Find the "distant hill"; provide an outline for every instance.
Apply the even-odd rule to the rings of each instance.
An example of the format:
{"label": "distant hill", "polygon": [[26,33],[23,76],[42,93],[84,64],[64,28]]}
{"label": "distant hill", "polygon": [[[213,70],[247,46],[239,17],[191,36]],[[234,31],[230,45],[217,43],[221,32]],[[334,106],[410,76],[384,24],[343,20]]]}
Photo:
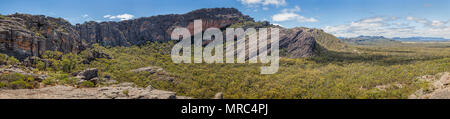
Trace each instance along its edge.
{"label": "distant hill", "polygon": [[360,37],[348,38],[341,38],[343,37],[339,38],[344,42],[351,45],[387,45],[401,43],[400,41],[397,41],[393,39],[388,38],[381,36],[358,36]]}
{"label": "distant hill", "polygon": [[433,37],[410,37],[406,38],[394,37],[393,39],[398,41],[409,42],[450,42],[450,39],[441,38]]}

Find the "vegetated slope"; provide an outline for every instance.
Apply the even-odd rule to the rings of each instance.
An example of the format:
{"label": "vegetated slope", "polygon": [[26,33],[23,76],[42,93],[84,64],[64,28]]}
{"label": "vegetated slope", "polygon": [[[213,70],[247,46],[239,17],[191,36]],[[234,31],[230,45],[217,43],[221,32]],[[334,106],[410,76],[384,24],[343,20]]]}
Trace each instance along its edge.
{"label": "vegetated slope", "polygon": [[[279,72],[272,75],[261,75],[260,70],[261,64],[175,64],[170,59],[170,55],[166,53],[170,51],[171,43],[157,43],[140,46],[122,47],[100,48],[105,52],[111,55],[112,59],[100,59],[94,60],[89,64],[79,63],[75,70],[96,67],[100,72],[99,77],[109,77],[120,82],[133,82],[139,86],[144,87],[151,85],[157,89],[173,91],[179,95],[188,96],[196,98],[210,98],[219,92],[223,92],[225,98],[262,98],[266,99],[281,98],[289,99],[332,98],[406,98],[417,90],[424,87],[427,84],[416,80],[416,77],[431,74],[449,71],[450,61],[450,48],[441,48],[415,47],[403,46],[394,48],[384,47],[357,47],[360,53],[337,52],[331,56],[335,59],[318,57],[290,59],[292,58],[281,58]],[[126,72],[144,66],[158,66],[173,74],[174,81],[164,80],[155,80],[156,77],[150,74],[134,74],[136,73]],[[58,71],[57,67],[50,67],[48,71]]]}

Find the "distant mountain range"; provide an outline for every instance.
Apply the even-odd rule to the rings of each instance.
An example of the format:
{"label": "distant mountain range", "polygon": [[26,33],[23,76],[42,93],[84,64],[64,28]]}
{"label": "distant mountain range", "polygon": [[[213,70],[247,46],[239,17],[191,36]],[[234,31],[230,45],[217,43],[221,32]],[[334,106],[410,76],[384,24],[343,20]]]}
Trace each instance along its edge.
{"label": "distant mountain range", "polygon": [[344,42],[348,44],[355,45],[384,45],[398,43],[402,43],[399,41],[384,37],[385,36],[357,36],[359,37],[349,38],[345,38],[341,37],[338,39],[340,39]]}
{"label": "distant mountain range", "polygon": [[383,36],[360,36],[356,37],[352,37],[350,38],[342,37],[337,37],[340,39],[344,42],[348,44],[355,45],[386,45],[394,43],[407,42],[450,42],[450,39],[441,38],[433,37],[413,37],[403,38],[397,37],[391,38],[387,38]]}
{"label": "distant mountain range", "polygon": [[398,41],[411,42],[450,42],[450,39],[441,38],[433,37],[410,37],[406,38],[394,37],[395,38],[391,38]]}

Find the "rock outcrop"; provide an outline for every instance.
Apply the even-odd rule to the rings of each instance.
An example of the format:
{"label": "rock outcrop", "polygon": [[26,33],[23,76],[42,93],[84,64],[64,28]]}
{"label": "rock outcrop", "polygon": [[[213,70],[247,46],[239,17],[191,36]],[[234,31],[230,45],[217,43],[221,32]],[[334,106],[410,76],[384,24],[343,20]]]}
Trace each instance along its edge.
{"label": "rock outcrop", "polygon": [[168,91],[158,90],[151,88],[138,88],[134,87],[131,83],[125,83],[112,86],[95,88],[78,88],[67,86],[57,86],[49,87],[38,89],[29,89],[7,90],[0,90],[0,99],[191,99],[190,97],[176,96],[176,93]]}
{"label": "rock outcrop", "polygon": [[78,33],[70,23],[65,20],[60,18],[56,18],[48,17],[41,15],[13,14],[5,17],[1,17],[0,22],[0,52],[17,58],[22,60],[29,56],[37,56],[41,55],[44,51],[48,50],[59,51],[66,53],[77,53],[82,50],[83,50],[82,39],[80,39]]}
{"label": "rock outcrop", "polygon": [[216,94],[213,99],[223,99],[223,94],[224,93],[220,92]]}
{"label": "rock outcrop", "polygon": [[421,89],[417,91],[413,94],[408,97],[411,99],[450,99],[450,73],[448,72],[444,72],[446,73],[441,73],[434,76],[430,75],[431,76],[424,76],[419,78],[420,81],[422,81],[430,83],[430,87],[429,87],[425,89]]}
{"label": "rock outcrop", "polygon": [[[150,42],[165,42],[169,41],[172,30],[178,27],[186,27],[193,33],[194,26],[193,25],[194,20],[202,19],[202,27],[205,29],[213,27],[223,29],[235,24],[245,23],[249,21],[254,22],[252,18],[243,14],[235,8],[212,8],[210,9],[200,9],[184,14],[177,14],[161,15],[117,22],[87,22],[82,24],[72,25],[64,19],[48,17],[40,15],[14,14],[0,17],[0,52],[17,58],[23,60],[30,56],[40,56],[44,51],[48,50],[59,51],[65,53],[78,53],[83,50],[90,47],[94,44],[99,44],[103,46],[125,46],[138,45]],[[300,28],[286,29],[282,28],[280,31],[280,48],[285,49],[290,57],[294,58],[301,57],[309,57],[314,55],[313,51],[318,48],[318,44],[323,43],[316,41],[324,38],[316,38],[318,33],[324,34],[323,31]],[[271,25],[267,22],[262,22],[262,27]]]}
{"label": "rock outcrop", "polygon": [[2,66],[4,67],[0,67],[0,75],[14,73],[16,73],[24,75],[28,75],[33,77],[35,81],[42,81],[44,80],[49,76],[45,74],[40,74],[32,73],[32,71],[30,71],[30,69],[19,68],[14,66]]}
{"label": "rock outcrop", "polygon": [[310,57],[313,56],[317,46],[317,43],[315,39],[312,35],[312,34],[306,32],[306,30],[302,28],[293,28],[291,29],[282,29],[280,32],[280,48],[282,48],[286,50],[286,56],[292,58],[306,57]]}
{"label": "rock outcrop", "polygon": [[141,73],[143,72],[148,73],[152,75],[156,75],[158,77],[153,80],[162,80],[166,81],[173,82],[175,78],[170,75],[170,73],[166,72],[163,68],[154,66],[150,66],[148,67],[144,67],[132,70],[129,72],[137,73]]}
{"label": "rock outcrop", "polygon": [[89,68],[91,69],[88,69],[78,72],[73,73],[72,75],[76,77],[75,78],[82,80],[90,81],[92,79],[98,77],[98,69],[94,68]]}
{"label": "rock outcrop", "polygon": [[142,44],[148,42],[166,42],[171,40],[170,36],[173,30],[178,27],[187,27],[193,34],[193,22],[198,19],[202,19],[203,27],[204,29],[213,27],[218,28],[225,28],[235,23],[251,20],[254,19],[244,15],[236,9],[230,8],[216,8],[212,9],[202,9],[179,15],[175,14],[153,16],[118,22],[104,22],[100,23],[94,22],[89,22],[82,24],[77,24],[75,27],[80,34],[80,38],[84,40],[88,44],[93,44],[98,43],[105,46],[126,46]]}

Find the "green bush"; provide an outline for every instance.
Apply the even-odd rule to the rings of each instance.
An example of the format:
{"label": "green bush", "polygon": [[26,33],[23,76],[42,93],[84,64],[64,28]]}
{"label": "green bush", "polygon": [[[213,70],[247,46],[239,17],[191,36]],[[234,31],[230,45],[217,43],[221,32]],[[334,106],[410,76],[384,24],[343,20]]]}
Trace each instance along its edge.
{"label": "green bush", "polygon": [[20,73],[9,73],[7,74],[1,74],[0,77],[0,88],[5,88],[18,89],[22,89],[27,88],[27,89],[39,87],[38,82],[36,82],[32,76],[19,74]]}
{"label": "green bush", "polygon": [[93,82],[87,81],[82,81],[84,82],[80,82],[82,83],[78,86],[87,88],[94,87],[95,87],[95,84]]}
{"label": "green bush", "polygon": [[9,85],[9,87],[11,87],[13,89],[19,89],[32,88],[32,86],[28,83],[25,81],[21,79],[19,79],[19,80],[11,82]]}
{"label": "green bush", "polygon": [[1,54],[0,55],[0,65],[16,65],[20,64],[20,61],[13,57],[7,56],[9,55]]}
{"label": "green bush", "polygon": [[0,82],[0,89],[3,88],[7,88],[8,87],[8,83]]}
{"label": "green bush", "polygon": [[43,79],[42,84],[47,85],[53,86],[57,84],[57,81],[55,79],[51,78],[48,78],[44,80]]}

